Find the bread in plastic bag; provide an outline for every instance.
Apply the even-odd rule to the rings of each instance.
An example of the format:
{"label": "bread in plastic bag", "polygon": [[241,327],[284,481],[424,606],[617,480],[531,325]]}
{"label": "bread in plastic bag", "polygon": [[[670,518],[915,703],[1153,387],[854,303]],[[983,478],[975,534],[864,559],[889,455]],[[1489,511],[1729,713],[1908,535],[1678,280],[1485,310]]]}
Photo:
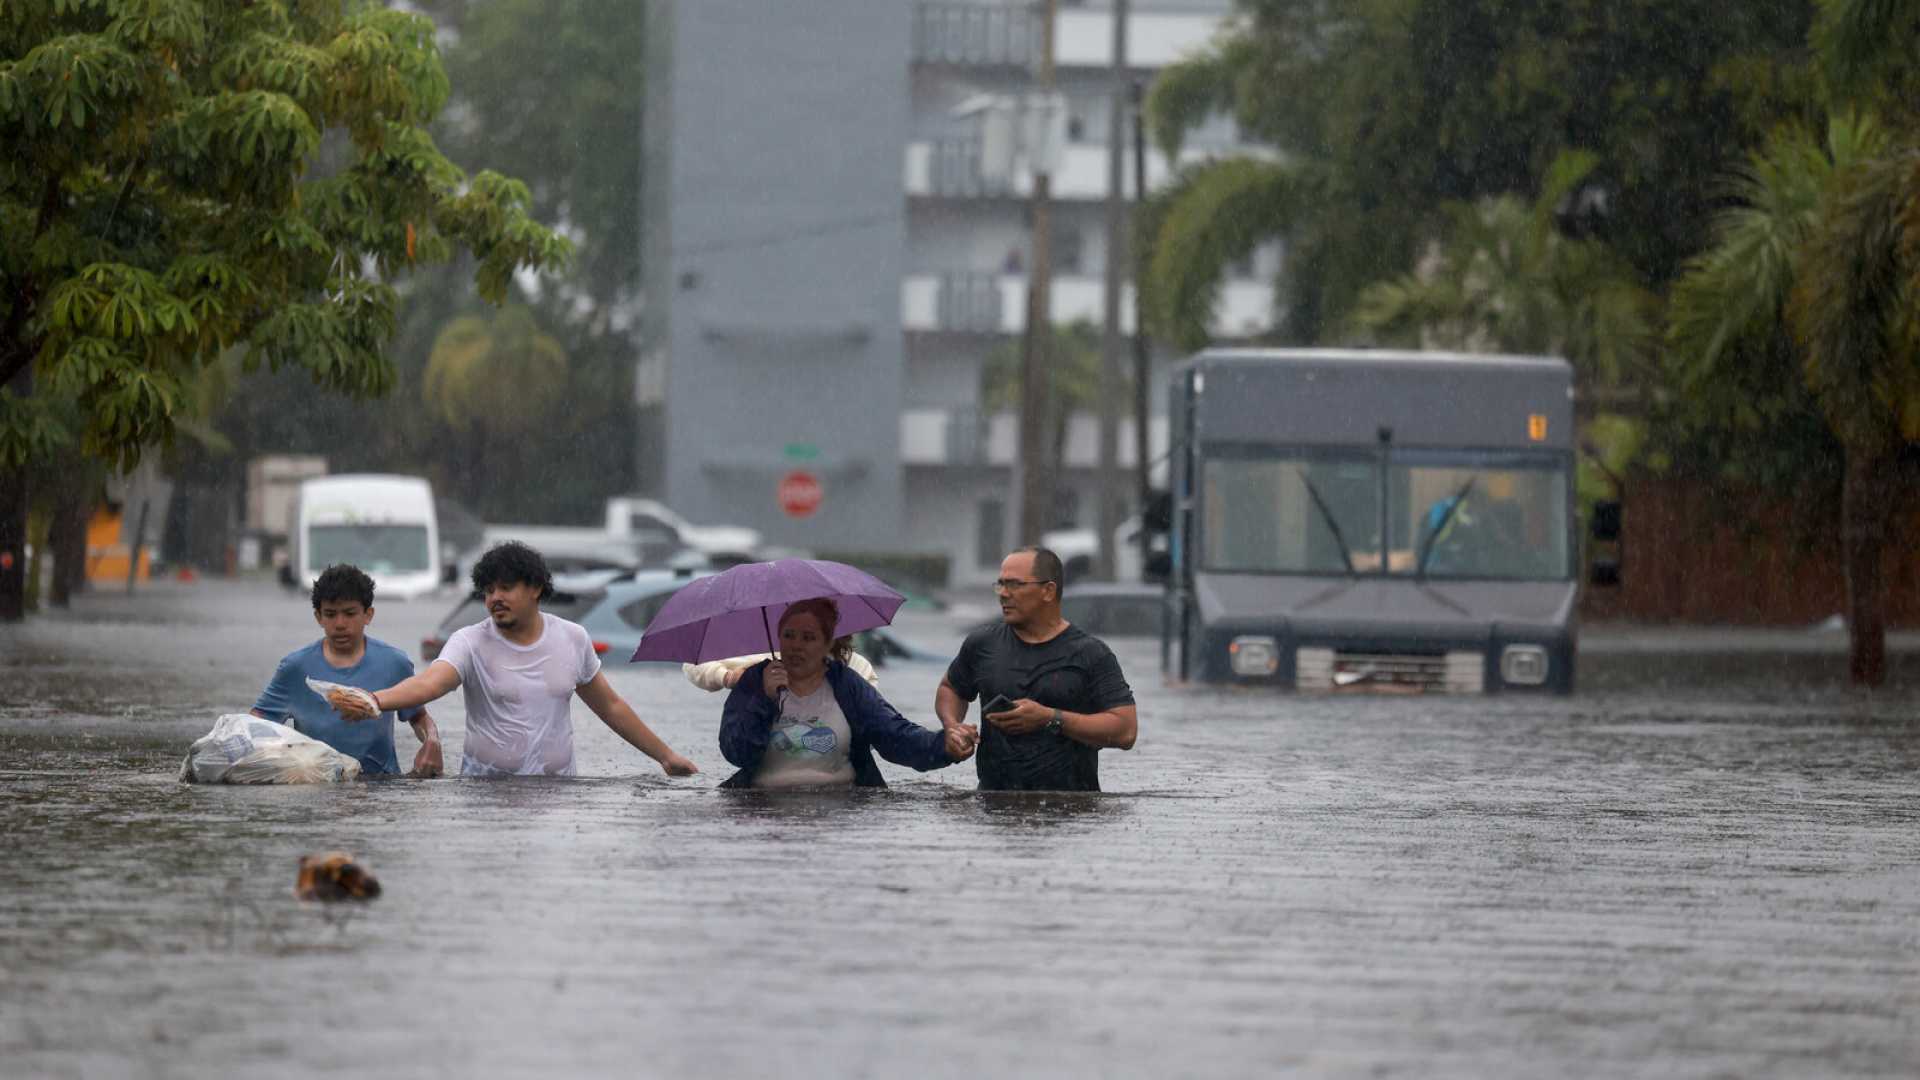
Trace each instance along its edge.
{"label": "bread in plastic bag", "polygon": [[309,677],[304,680],[308,688],[323,698],[350,723],[378,716],[380,711],[371,693],[359,687],[335,683]]}
{"label": "bread in plastic bag", "polygon": [[180,781],[190,783],[267,784],[286,783],[331,783],[358,780],[362,768],[357,760],[287,726],[247,714],[231,714],[220,716],[210,732],[193,743],[181,770]]}

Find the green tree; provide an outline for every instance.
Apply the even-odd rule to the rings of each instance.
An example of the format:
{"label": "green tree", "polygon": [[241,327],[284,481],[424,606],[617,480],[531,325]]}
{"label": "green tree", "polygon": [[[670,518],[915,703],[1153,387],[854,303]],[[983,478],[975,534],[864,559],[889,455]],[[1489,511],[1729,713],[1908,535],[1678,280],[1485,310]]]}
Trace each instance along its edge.
{"label": "green tree", "polygon": [[441,332],[429,356],[424,379],[424,399],[456,435],[466,465],[454,480],[468,505],[483,514],[511,513],[514,506],[492,494],[514,490],[497,482],[526,451],[528,440],[551,429],[567,387],[568,359],[560,341],[541,331],[532,312],[522,305],[509,305],[491,316],[465,315],[452,320]]}
{"label": "green tree", "polygon": [[1736,394],[1753,393],[1752,400],[1707,423],[1763,423],[1767,410],[1778,410],[1782,391],[1756,384],[1756,371],[1797,382],[1843,454],[1841,517],[1850,641],[1849,677],[1857,684],[1878,685],[1885,679],[1883,570],[1900,450],[1920,433],[1920,274],[1920,224],[1911,215],[1916,154],[1873,119],[1843,112],[1829,120],[1824,140],[1802,126],[1785,127],[1756,152],[1732,186],[1735,204],[1717,217],[1715,243],[1689,263],[1672,296],[1670,337],[1681,386],[1725,407]]}
{"label": "green tree", "polygon": [[[1187,185],[1198,202],[1256,204],[1263,188],[1274,201],[1244,221],[1171,209],[1140,234],[1151,251],[1145,285],[1157,335],[1186,344],[1204,336],[1206,320],[1176,297],[1203,296],[1226,266],[1213,258],[1244,246],[1244,239],[1209,243],[1190,234],[1259,226],[1287,239],[1282,337],[1304,343],[1339,335],[1362,291],[1385,274],[1414,264],[1446,206],[1506,194],[1532,196],[1554,160],[1565,150],[1591,150],[1599,162],[1588,182],[1605,240],[1626,258],[1650,287],[1660,288],[1703,241],[1713,202],[1712,177],[1759,132],[1816,99],[1804,37],[1813,12],[1810,0],[1771,0],[1732,7],[1706,0],[1581,0],[1551,5],[1515,0],[1240,0],[1236,25],[1211,50],[1161,73],[1148,103],[1156,141],[1171,153],[1193,127],[1219,112],[1232,116],[1244,134],[1278,152],[1264,175],[1204,170]],[[1162,258],[1160,249],[1180,243],[1200,258]]]}
{"label": "green tree", "polygon": [[1596,165],[1591,154],[1568,153],[1555,163],[1540,195],[1530,204],[1508,194],[1446,206],[1447,228],[1417,270],[1370,286],[1360,295],[1353,322],[1370,336],[1401,346],[1559,355],[1573,363],[1585,400],[1607,399],[1623,386],[1648,385],[1657,324],[1655,300],[1626,261],[1598,239],[1569,237],[1556,225],[1556,211]]}
{"label": "green tree", "polygon": [[[1049,326],[1039,348],[1049,390],[1044,426],[1056,462],[1064,459],[1069,422],[1073,414],[1098,412],[1102,374],[1102,332],[1089,321],[1079,320],[1070,324]],[[1022,392],[1022,348],[1018,339],[996,346],[988,355],[981,371],[981,401],[988,411],[1017,410]],[[1124,375],[1120,393],[1123,400],[1130,399],[1132,380]],[[1062,522],[1052,522],[1047,527],[1057,527]]]}
{"label": "green tree", "polygon": [[[582,0],[421,0],[439,28],[453,96],[430,129],[449,159],[463,165],[484,162],[526,182],[532,216],[552,223],[574,243],[575,256],[564,270],[544,275],[533,289],[512,282],[508,291],[561,346],[568,358],[567,406],[515,459],[495,458],[483,497],[469,494],[478,477],[466,456],[471,439],[423,404],[428,360],[443,329],[476,307],[470,267],[461,260],[417,272],[401,284],[399,323],[390,351],[398,378],[392,395],[360,408],[311,394],[306,381],[265,372],[251,376],[219,423],[238,443],[237,459],[273,452],[324,453],[334,468],[416,473],[433,478],[437,490],[490,505],[506,521],[599,521],[605,496],[632,490],[637,421],[632,382],[636,352],[633,330],[640,288],[640,131],[644,94],[645,19],[631,6]],[[299,412],[301,425],[284,423],[289,410]]]}
{"label": "green tree", "polygon": [[[227,346],[241,346],[248,366],[298,369],[323,389],[366,398],[390,390],[396,378],[383,350],[396,325],[396,279],[417,264],[447,261],[461,247],[475,254],[475,283],[489,300],[502,298],[516,270],[561,266],[568,244],[532,219],[526,186],[493,172],[468,175],[443,157],[424,128],[446,103],[448,86],[428,19],[365,0],[299,3],[228,0],[71,0],[32,4],[8,0],[0,6],[0,134],[8,148],[0,181],[0,388],[31,368],[37,396],[0,389],[0,468],[20,473],[29,459],[70,438],[91,456],[124,465],[172,437],[186,380]],[[54,424],[49,399],[71,401],[80,409],[75,430]]]}

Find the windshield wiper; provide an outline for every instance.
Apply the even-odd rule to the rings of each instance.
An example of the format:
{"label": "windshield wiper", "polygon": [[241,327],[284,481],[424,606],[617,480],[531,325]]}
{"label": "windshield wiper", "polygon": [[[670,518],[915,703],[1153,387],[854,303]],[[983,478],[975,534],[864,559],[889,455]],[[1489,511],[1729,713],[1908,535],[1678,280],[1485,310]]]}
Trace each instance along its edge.
{"label": "windshield wiper", "polygon": [[1314,504],[1322,516],[1339,547],[1339,552],[1348,575],[1356,575],[1349,548],[1334,517],[1327,504],[1316,487],[1303,470],[1296,469]]}
{"label": "windshield wiper", "polygon": [[1416,578],[1424,578],[1427,563],[1437,539],[1450,523],[1463,504],[1465,498],[1476,482],[1478,476],[1471,476],[1452,496],[1441,519],[1428,533],[1423,542],[1416,565]]}

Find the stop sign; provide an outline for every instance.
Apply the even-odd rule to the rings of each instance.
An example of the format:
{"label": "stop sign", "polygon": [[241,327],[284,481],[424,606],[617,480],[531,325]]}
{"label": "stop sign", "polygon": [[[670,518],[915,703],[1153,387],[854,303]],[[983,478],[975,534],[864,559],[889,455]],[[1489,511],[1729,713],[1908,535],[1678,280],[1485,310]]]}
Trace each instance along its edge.
{"label": "stop sign", "polygon": [[805,470],[795,470],[783,476],[777,487],[777,498],[781,508],[787,515],[798,518],[809,516],[817,510],[823,497],[823,489],[818,477]]}

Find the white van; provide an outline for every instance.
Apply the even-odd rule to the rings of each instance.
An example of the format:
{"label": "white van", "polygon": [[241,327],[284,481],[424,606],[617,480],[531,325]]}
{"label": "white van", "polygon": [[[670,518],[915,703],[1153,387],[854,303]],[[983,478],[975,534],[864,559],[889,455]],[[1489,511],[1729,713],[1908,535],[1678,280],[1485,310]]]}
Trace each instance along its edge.
{"label": "white van", "polygon": [[373,474],[346,474],[307,479],[301,485],[290,515],[288,561],[281,579],[296,588],[307,588],[328,565],[352,563],[374,579],[377,600],[411,599],[433,591],[444,581],[434,497],[430,484],[420,477]]}

